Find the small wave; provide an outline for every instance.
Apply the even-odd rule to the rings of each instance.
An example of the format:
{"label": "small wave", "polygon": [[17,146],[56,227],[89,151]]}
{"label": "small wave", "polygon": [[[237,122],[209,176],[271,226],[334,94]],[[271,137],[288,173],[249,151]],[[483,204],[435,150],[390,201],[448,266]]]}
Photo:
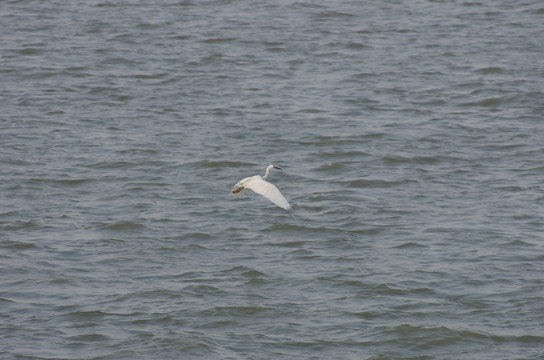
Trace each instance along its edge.
{"label": "small wave", "polygon": [[31,47],[25,47],[25,48],[18,50],[19,54],[29,56],[39,55],[44,53],[45,51],[45,49],[43,48]]}
{"label": "small wave", "polygon": [[210,316],[232,316],[237,317],[247,315],[257,315],[262,313],[269,312],[274,310],[273,308],[254,306],[218,306],[213,308],[201,311],[201,315]]}
{"label": "small wave", "polygon": [[380,316],[381,314],[375,312],[369,311],[364,311],[362,312],[354,313],[353,315],[367,320],[371,320]]}
{"label": "small wave", "polygon": [[503,68],[496,66],[488,66],[490,67],[485,67],[479,68],[475,70],[476,73],[485,74],[496,74],[501,73],[505,70]]}
{"label": "small wave", "polygon": [[[33,221],[16,221],[18,222],[10,223],[5,223],[5,225],[0,224],[1,229],[6,231],[10,230],[12,231],[17,230],[28,229],[33,228],[38,226],[39,224]],[[25,243],[19,242],[21,243],[16,243],[10,244],[16,248],[22,248],[20,249],[34,247],[27,244],[29,243]]]}
{"label": "small wave", "polygon": [[105,228],[109,230],[118,231],[136,230],[144,227],[144,225],[129,221],[120,221],[114,223],[105,225]]}
{"label": "small wave", "polygon": [[479,100],[464,103],[460,104],[460,106],[467,107],[479,106],[484,107],[493,107],[504,104],[512,102],[516,97],[489,97],[487,98],[483,98]]}
{"label": "small wave", "polygon": [[316,169],[316,171],[325,172],[333,171],[337,171],[341,170],[345,168],[345,165],[340,163],[335,162],[333,163],[323,164]]}
{"label": "small wave", "polygon": [[313,252],[313,251],[306,249],[299,249],[292,251],[284,255],[288,257],[293,257],[297,259],[301,259],[306,260],[319,258],[320,256]]}
{"label": "small wave", "polygon": [[73,336],[69,337],[68,339],[72,341],[87,343],[87,342],[104,341],[108,340],[110,338],[106,336],[105,335],[96,333],[91,333],[93,334],[85,334]]}
{"label": "small wave", "polygon": [[428,164],[432,164],[437,162],[440,160],[436,157],[432,156],[421,156],[407,157],[395,155],[392,155],[388,156],[384,156],[383,159],[385,162],[394,164],[395,163],[411,163]]}
{"label": "small wave", "polygon": [[349,187],[356,188],[369,188],[380,187],[378,188],[397,186],[402,184],[413,183],[417,183],[417,180],[405,179],[400,180],[396,181],[376,180],[359,179],[357,180],[353,180],[345,182]]}
{"label": "small wave", "polygon": [[236,40],[236,38],[229,37],[223,38],[219,37],[217,38],[209,38],[202,41],[202,42],[207,44],[224,43],[231,42]]}
{"label": "small wave", "polygon": [[431,99],[420,101],[415,101],[413,102],[419,106],[442,106],[448,103],[444,100],[434,98],[436,99]]}
{"label": "small wave", "polygon": [[346,18],[357,17],[357,15],[355,14],[345,12],[333,11],[324,11],[317,14],[316,15],[317,18],[322,18],[320,19],[329,18]]}
{"label": "small wave", "polygon": [[[35,248],[37,247],[37,245],[33,243],[22,242],[16,241],[6,241],[2,243],[1,247],[4,248],[19,250],[25,250]],[[9,231],[9,228],[4,227],[1,229],[5,230],[8,229]]]}
{"label": "small wave", "polygon": [[371,155],[367,152],[359,150],[350,150],[348,151],[341,151],[335,152],[327,151],[321,152],[318,154],[320,157],[327,158],[338,158],[351,157],[360,158]]}
{"label": "small wave", "polygon": [[503,244],[502,245],[502,246],[509,247],[513,247],[517,248],[522,247],[533,247],[536,245],[517,239]]}
{"label": "small wave", "polygon": [[67,314],[68,316],[73,317],[85,319],[90,319],[101,318],[110,314],[107,313],[99,310],[91,310],[85,311],[79,310],[81,311],[74,311]]}
{"label": "small wave", "polygon": [[80,178],[78,179],[56,179],[52,180],[54,183],[62,185],[68,185],[73,186],[77,185],[86,184],[90,182],[95,181],[94,179],[86,178]]}
{"label": "small wave", "polygon": [[521,336],[515,337],[514,340],[519,342],[526,343],[543,343],[544,341],[544,336],[536,335],[523,335]]}
{"label": "small wave", "polygon": [[308,226],[303,225],[287,224],[276,224],[268,228],[264,229],[264,231],[272,231],[285,230],[289,230],[298,232],[301,231],[301,232],[315,230],[325,230],[325,228],[320,228],[322,227],[315,228]]}
{"label": "small wave", "polygon": [[184,287],[183,291],[192,293],[194,295],[201,296],[208,295],[212,295],[214,294],[219,295],[223,293],[223,292],[224,291],[217,287],[211,285],[199,284],[191,284]]}
{"label": "small wave", "polygon": [[204,240],[208,240],[213,238],[213,236],[208,233],[200,232],[190,232],[192,233],[183,234],[183,238],[186,239]]}
{"label": "small wave", "polygon": [[181,165],[184,166],[188,166],[198,168],[220,169],[227,168],[247,167],[249,163],[245,162],[235,161],[229,160],[218,159],[214,160],[206,160],[190,161]]}
{"label": "small wave", "polygon": [[428,246],[412,242],[407,242],[400,245],[394,246],[394,248],[400,249],[421,248],[425,248]]}
{"label": "small wave", "polygon": [[360,44],[362,43],[353,42],[348,44],[345,46],[349,49],[356,50],[364,49],[369,47],[368,45]]}
{"label": "small wave", "polygon": [[243,276],[247,276],[252,277],[257,276],[261,276],[265,275],[265,274],[252,268],[249,268],[245,266],[239,266],[241,265],[230,268],[220,271],[223,273],[235,273],[239,274]]}
{"label": "small wave", "polygon": [[283,241],[277,242],[271,242],[266,245],[272,246],[287,247],[287,248],[291,247],[294,248],[298,248],[304,245],[307,241],[305,240],[296,240],[292,241],[287,241],[281,242]]}
{"label": "small wave", "polygon": [[124,161],[103,161],[92,164],[86,166],[90,168],[103,169],[124,169],[133,167],[139,165],[137,164],[132,162]]}
{"label": "small wave", "polygon": [[364,144],[368,140],[375,140],[380,139],[388,135],[384,133],[380,132],[376,132],[354,137],[343,137],[324,135],[314,136],[310,139],[302,139],[298,141],[298,145],[309,146],[316,145],[314,146],[337,145],[345,145],[350,144],[357,145]]}
{"label": "small wave", "polygon": [[259,277],[267,275],[257,270],[252,269],[242,273],[241,275],[245,276],[246,277],[250,277],[252,278]]}

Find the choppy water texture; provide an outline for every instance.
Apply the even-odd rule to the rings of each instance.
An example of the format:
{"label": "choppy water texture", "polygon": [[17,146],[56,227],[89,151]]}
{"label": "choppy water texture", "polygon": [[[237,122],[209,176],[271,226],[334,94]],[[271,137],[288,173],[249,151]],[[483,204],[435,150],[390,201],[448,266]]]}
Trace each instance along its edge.
{"label": "choppy water texture", "polygon": [[[12,359],[541,359],[544,352],[544,71],[544,4],[540,1],[174,1],[21,1],[0,2],[0,246],[0,358]],[[250,191],[241,199],[232,199],[229,190],[241,178],[262,173],[269,163],[284,167],[269,176],[295,208],[287,212]]]}

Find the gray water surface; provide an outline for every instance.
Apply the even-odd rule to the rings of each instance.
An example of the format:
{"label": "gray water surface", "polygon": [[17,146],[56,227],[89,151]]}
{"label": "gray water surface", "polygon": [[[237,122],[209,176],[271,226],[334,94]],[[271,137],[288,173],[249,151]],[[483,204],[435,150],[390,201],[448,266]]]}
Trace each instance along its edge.
{"label": "gray water surface", "polygon": [[[541,359],[544,352],[544,118],[544,4],[540,1],[207,1],[20,1],[0,2],[0,353],[1,359]],[[231,199],[230,188],[244,177],[263,173],[269,163],[284,168],[268,176],[295,208],[287,212],[249,190],[241,199]]]}

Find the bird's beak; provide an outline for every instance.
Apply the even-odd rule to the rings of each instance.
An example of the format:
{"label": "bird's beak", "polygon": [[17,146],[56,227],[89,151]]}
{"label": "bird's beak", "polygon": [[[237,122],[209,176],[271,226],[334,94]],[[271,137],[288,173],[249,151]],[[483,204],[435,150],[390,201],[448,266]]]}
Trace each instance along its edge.
{"label": "bird's beak", "polygon": [[275,169],[282,170],[282,168],[275,166],[274,167]]}

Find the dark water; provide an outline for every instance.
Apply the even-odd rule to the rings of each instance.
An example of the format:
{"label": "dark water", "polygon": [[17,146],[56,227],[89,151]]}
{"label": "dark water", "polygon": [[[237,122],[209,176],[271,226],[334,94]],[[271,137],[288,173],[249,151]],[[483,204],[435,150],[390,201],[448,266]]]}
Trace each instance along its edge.
{"label": "dark water", "polygon": [[[159,1],[21,1],[0,2],[0,359],[543,359],[544,345],[544,4],[540,1]],[[231,199],[230,188],[243,177],[261,174],[269,163],[284,167],[269,176],[295,208],[287,212],[250,191],[241,199]]]}

